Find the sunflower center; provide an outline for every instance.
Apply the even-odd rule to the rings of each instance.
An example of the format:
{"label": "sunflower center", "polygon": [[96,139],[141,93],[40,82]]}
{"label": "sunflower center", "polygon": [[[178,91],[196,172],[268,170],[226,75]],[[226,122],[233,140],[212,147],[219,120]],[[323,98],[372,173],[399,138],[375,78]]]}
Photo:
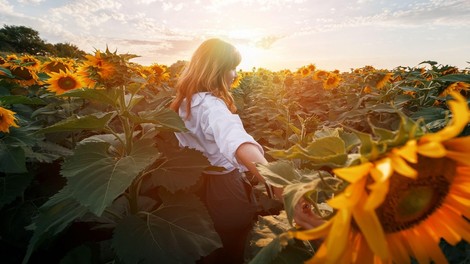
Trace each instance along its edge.
{"label": "sunflower center", "polygon": [[58,80],[58,86],[63,90],[70,90],[75,88],[77,83],[75,79],[69,76],[65,76],[67,77],[63,77]]}
{"label": "sunflower center", "polygon": [[29,69],[28,69],[24,67],[16,67],[12,69],[11,68],[11,73],[16,76],[19,77],[24,80],[30,80],[34,78],[32,74]]}
{"label": "sunflower center", "polygon": [[424,220],[436,210],[440,207],[449,190],[450,186],[455,174],[455,162],[447,158],[442,158],[436,159],[419,156],[418,164],[412,166],[418,171],[418,175],[417,179],[411,179],[395,173],[390,180],[390,189],[383,203],[377,210],[377,214],[381,222],[385,232],[389,233],[407,229],[419,223]]}

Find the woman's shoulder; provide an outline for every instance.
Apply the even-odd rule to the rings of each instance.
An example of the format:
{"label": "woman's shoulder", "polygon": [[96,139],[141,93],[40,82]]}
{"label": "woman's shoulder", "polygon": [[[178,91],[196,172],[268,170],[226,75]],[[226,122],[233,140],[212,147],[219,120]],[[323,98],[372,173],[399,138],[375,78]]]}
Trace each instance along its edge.
{"label": "woman's shoulder", "polygon": [[192,104],[193,106],[200,105],[204,107],[205,108],[219,108],[217,107],[227,108],[227,107],[224,101],[208,92],[200,92],[193,95],[193,100]]}

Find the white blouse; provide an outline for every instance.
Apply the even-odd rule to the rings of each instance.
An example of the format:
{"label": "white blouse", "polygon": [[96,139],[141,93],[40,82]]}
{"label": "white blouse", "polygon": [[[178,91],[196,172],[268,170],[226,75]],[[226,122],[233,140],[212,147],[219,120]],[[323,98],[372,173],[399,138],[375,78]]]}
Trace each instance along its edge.
{"label": "white blouse", "polygon": [[248,134],[244,128],[239,115],[231,113],[222,99],[218,98],[207,92],[201,92],[193,95],[191,105],[191,116],[186,120],[186,100],[183,101],[179,109],[179,114],[183,120],[189,132],[179,132],[175,133],[181,147],[187,147],[201,151],[205,157],[207,157],[212,166],[223,167],[227,172],[237,169],[242,172],[247,171],[246,167],[238,162],[235,156],[235,152],[240,145],[247,142],[255,144],[264,155],[264,152],[260,144],[255,141],[252,136]]}

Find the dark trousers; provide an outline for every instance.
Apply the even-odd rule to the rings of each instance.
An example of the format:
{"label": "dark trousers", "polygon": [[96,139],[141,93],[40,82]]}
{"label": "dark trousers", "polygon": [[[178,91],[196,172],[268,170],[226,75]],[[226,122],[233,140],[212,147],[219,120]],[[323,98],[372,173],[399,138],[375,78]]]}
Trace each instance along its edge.
{"label": "dark trousers", "polygon": [[221,175],[217,175],[203,174],[203,188],[201,198],[205,203],[208,209],[210,215],[214,223],[214,226],[222,241],[223,247],[216,250],[209,255],[201,259],[198,263],[244,263],[244,252],[248,236],[252,228],[256,212],[256,203],[251,186],[241,173],[235,170],[229,173]]}

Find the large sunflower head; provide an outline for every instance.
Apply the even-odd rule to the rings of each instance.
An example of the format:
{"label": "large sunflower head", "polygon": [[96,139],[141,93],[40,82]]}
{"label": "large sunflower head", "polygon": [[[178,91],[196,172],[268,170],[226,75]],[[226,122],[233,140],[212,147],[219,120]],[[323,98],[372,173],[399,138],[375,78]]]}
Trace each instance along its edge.
{"label": "large sunflower head", "polygon": [[108,52],[103,53],[98,50],[96,50],[94,57],[93,55],[89,55],[85,56],[87,60],[83,63],[89,67],[93,67],[96,72],[100,77],[101,79],[105,81],[111,79],[116,72],[116,68],[117,64],[113,63],[113,58],[115,54],[113,54],[107,51]]}
{"label": "large sunflower head", "polygon": [[23,86],[28,86],[40,83],[39,79],[37,75],[36,71],[33,70],[27,67],[22,66],[13,64],[14,65],[11,64],[7,66],[13,76],[17,77],[13,80]]}
{"label": "large sunflower head", "polygon": [[30,55],[25,55],[21,57],[20,58],[20,62],[22,66],[26,67],[35,71],[39,70],[41,66],[41,62],[37,59],[34,57]]}
{"label": "large sunflower head", "polygon": [[8,109],[4,108],[0,106],[0,131],[4,133],[9,133],[10,126],[11,127],[18,127],[17,122],[17,118],[14,116],[15,114],[16,113]]}
{"label": "large sunflower head", "polygon": [[69,71],[61,71],[58,73],[50,73],[50,77],[46,82],[48,85],[47,91],[53,92],[59,95],[65,92],[83,87],[82,81],[80,77],[73,73]]}
{"label": "large sunflower head", "polygon": [[49,58],[49,61],[48,61],[44,63],[43,64],[41,68],[43,72],[50,73],[58,73],[62,71],[66,72],[68,70],[72,70],[73,66],[70,62],[65,60],[61,58]]}
{"label": "large sunflower head", "polygon": [[457,93],[451,93],[455,100],[450,101],[449,105],[453,118],[446,127],[435,133],[417,133],[416,126],[409,126],[399,132],[393,145],[387,148],[369,147],[371,151],[375,149],[375,154],[369,156],[362,164],[332,170],[336,175],[349,183],[345,190],[327,202],[336,210],[335,215],[323,225],[315,229],[290,233],[295,237],[302,239],[315,239],[325,235],[324,243],[309,263],[411,263],[411,256],[421,263],[448,263],[439,246],[440,239],[445,239],[450,245],[455,245],[462,240],[470,241],[470,150],[470,136],[457,137],[468,124],[470,117],[466,99]]}
{"label": "large sunflower head", "polygon": [[339,84],[341,79],[338,74],[330,73],[327,78],[323,81],[323,88],[326,90],[330,90],[336,88]]}

